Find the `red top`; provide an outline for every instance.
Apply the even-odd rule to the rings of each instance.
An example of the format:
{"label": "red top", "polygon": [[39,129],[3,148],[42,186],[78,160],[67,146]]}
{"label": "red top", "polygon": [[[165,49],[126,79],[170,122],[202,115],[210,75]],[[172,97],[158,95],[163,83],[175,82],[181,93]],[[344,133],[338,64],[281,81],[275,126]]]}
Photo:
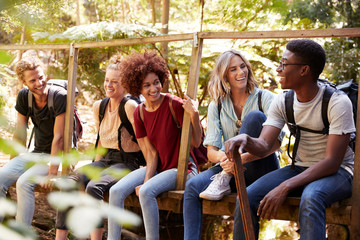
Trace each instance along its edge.
{"label": "red top", "polygon": [[[169,98],[170,94],[167,93],[158,109],[153,112],[148,112],[143,104],[143,113],[144,121],[141,120],[139,112],[140,104],[134,112],[134,119],[137,139],[147,136],[158,152],[159,156],[159,163],[158,161],[157,171],[160,172],[173,168],[177,168],[179,154],[181,134],[181,128],[177,128],[176,124],[171,114],[169,106]],[[184,111],[182,105],[182,99],[176,96],[173,97],[172,105],[176,116],[182,127]]]}

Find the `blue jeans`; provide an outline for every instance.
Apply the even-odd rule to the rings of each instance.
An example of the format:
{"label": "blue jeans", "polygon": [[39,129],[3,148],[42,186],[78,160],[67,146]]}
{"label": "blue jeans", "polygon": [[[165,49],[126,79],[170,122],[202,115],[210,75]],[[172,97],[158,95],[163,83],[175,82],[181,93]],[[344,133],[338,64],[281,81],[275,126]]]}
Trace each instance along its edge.
{"label": "blue jeans", "polygon": [[[156,174],[143,184],[145,177],[146,167],[144,167],[133,171],[124,177],[113,186],[110,189],[109,204],[117,207],[124,208],[124,204],[125,198],[134,192],[134,188],[142,184],[139,193],[139,198],[142,212],[146,235],[146,239],[150,239],[152,240],[159,239],[159,212],[156,198],[160,193],[171,190],[174,190],[176,186],[176,179],[177,169],[170,169]],[[110,217],[108,220],[108,240],[118,240],[121,236],[121,226]],[[198,173],[196,167],[193,163],[192,172],[188,174],[188,179]],[[193,162],[190,156],[189,161]]]}
{"label": "blue jeans", "polygon": [[[210,178],[214,175],[222,171],[221,165],[215,165],[215,166],[199,174],[188,181],[187,181],[184,194],[183,212],[184,224],[184,239],[200,239],[201,235],[202,221],[202,200],[198,195],[207,188],[212,181]],[[245,164],[246,170],[244,174],[245,176],[246,185],[249,185],[259,178],[267,173],[279,168],[279,162],[276,154],[272,154],[259,160]],[[261,111],[252,111],[247,115],[243,121],[239,134],[246,133],[253,137],[257,137],[260,135],[262,128],[262,124],[266,121],[266,117]],[[233,178],[231,183],[234,183]]]}
{"label": "blue jeans", "polygon": [[45,164],[36,164],[31,167],[27,170],[27,165],[29,162],[29,160],[35,161],[39,159],[50,155],[46,154],[36,153],[29,153],[20,155],[12,159],[1,168],[0,169],[0,197],[5,197],[8,190],[11,185],[16,181],[17,205],[17,211],[16,220],[30,227],[33,218],[35,206],[35,202],[34,189],[36,184],[31,181],[31,178],[37,176],[47,176],[49,167]]}
{"label": "blue jeans", "polygon": [[[341,167],[337,173],[312,182],[307,185],[303,188],[290,193],[289,196],[301,196],[299,211],[300,239],[309,240],[317,240],[326,239],[326,208],[330,206],[333,203],[350,197],[352,192],[352,175]],[[292,178],[307,169],[304,167],[295,166],[295,169],[291,169],[291,166],[287,166],[270,173],[262,177],[251,185],[247,187],[247,190],[252,217],[253,224],[256,238],[258,238],[259,230],[259,218],[255,215],[260,202],[266,194],[286,180]],[[245,239],[240,210],[237,200],[234,221],[234,226],[233,239]]]}

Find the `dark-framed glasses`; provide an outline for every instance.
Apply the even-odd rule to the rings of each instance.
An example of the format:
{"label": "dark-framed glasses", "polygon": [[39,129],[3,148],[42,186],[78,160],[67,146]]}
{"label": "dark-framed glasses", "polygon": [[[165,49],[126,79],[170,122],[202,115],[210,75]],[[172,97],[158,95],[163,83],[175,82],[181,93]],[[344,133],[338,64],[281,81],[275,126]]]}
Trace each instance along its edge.
{"label": "dark-framed glasses", "polygon": [[281,70],[284,70],[285,66],[288,65],[307,65],[309,64],[301,63],[285,63],[281,61],[280,62],[279,66]]}

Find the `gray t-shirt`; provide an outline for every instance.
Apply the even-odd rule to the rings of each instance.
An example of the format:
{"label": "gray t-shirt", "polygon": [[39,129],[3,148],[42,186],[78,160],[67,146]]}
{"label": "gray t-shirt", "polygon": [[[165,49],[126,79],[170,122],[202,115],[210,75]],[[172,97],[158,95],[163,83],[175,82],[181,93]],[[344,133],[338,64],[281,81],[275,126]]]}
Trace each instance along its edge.
{"label": "gray t-shirt", "polygon": [[[28,104],[28,95],[29,89],[25,88],[21,89],[17,97],[15,108],[19,113],[25,116],[30,116],[34,125],[35,141],[34,148],[34,152],[51,153],[51,146],[53,138],[53,130],[56,116],[57,116],[66,111],[66,99],[67,91],[64,89],[56,87],[54,91],[54,113],[51,115],[47,105],[42,109],[38,110],[34,107],[34,111],[29,111]],[[34,103],[35,100],[33,98],[33,105]]]}
{"label": "gray t-shirt", "polygon": [[[329,134],[340,135],[355,132],[356,130],[353,118],[352,104],[347,95],[335,92],[330,99],[328,110],[329,128]],[[302,130],[295,164],[300,166],[309,167],[324,159],[328,135],[319,134],[303,131]],[[302,103],[297,100],[296,94],[294,94],[294,116],[296,124],[303,127],[314,130],[322,130],[324,126],[321,115],[321,111],[322,99],[325,87],[322,84],[315,98],[309,102]],[[270,125],[282,129],[287,122],[285,107],[285,93],[282,93],[273,101],[270,107],[267,120],[263,125]],[[350,147],[348,147],[345,154],[341,167],[345,169],[350,173],[353,174],[354,153]]]}

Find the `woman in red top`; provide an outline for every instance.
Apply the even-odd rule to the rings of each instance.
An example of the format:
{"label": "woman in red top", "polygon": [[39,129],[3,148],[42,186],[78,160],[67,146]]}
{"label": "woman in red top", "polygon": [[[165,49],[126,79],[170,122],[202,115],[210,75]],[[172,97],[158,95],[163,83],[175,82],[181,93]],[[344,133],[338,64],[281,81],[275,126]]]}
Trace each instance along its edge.
{"label": "woman in red top", "polygon": [[[159,239],[159,216],[156,196],[163,192],[175,189],[177,168],[180,144],[181,133],[181,129],[177,126],[170,109],[169,102],[170,100],[177,120],[182,126],[184,111],[188,112],[191,116],[192,130],[191,145],[197,147],[200,145],[202,131],[197,108],[197,103],[189,98],[181,99],[170,94],[161,93],[162,86],[168,79],[169,73],[164,59],[157,55],[155,51],[142,53],[133,53],[121,61],[120,69],[122,72],[122,83],[124,87],[131,95],[136,96],[142,95],[145,99],[145,102],[137,107],[134,113],[134,118],[136,137],[147,163],[146,167],[138,169],[130,173],[122,179],[110,189],[110,194],[109,203],[119,207],[123,207],[125,198],[134,191],[139,197],[142,210],[147,239]],[[121,231],[121,226],[109,218],[108,239],[120,239]],[[189,171],[188,178],[197,174],[197,167],[190,156],[189,163]]]}

